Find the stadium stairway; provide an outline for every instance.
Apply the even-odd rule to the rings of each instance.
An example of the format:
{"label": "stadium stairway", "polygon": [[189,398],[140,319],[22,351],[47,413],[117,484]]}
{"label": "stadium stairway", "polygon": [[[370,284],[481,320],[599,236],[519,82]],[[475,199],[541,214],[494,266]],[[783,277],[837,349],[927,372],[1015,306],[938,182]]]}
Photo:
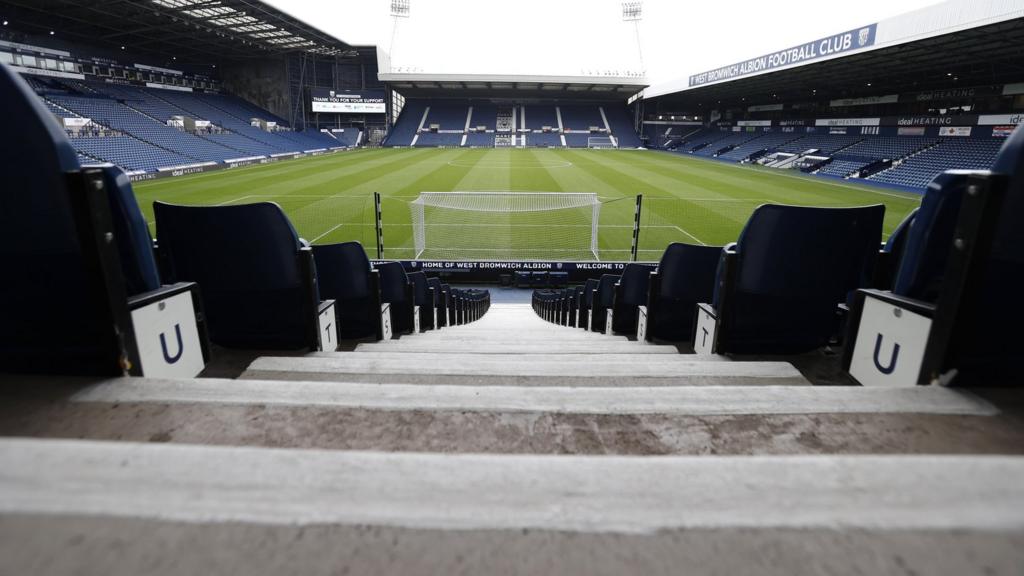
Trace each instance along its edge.
{"label": "stadium stairway", "polygon": [[810,385],[789,363],[696,359],[675,349],[548,324],[528,304],[498,300],[483,318],[471,324],[356,346],[351,351],[257,358],[237,380],[0,376],[0,553],[11,573],[112,575],[189,573],[418,574],[446,573],[677,574],[755,573],[780,575],[834,573],[1014,574],[1024,562],[1024,431],[1021,404],[993,392],[940,388],[882,389]]}

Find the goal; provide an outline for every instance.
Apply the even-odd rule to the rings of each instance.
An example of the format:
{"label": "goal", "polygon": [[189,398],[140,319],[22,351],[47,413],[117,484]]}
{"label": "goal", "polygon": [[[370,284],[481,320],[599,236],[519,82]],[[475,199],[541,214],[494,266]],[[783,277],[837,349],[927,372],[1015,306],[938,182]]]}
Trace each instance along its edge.
{"label": "goal", "polygon": [[588,137],[587,146],[594,149],[614,149],[618,147],[615,139],[611,136],[602,136],[598,137]]}
{"label": "goal", "polygon": [[598,261],[598,227],[601,203],[596,193],[534,192],[423,192],[410,204],[416,259],[475,260],[547,260]]}

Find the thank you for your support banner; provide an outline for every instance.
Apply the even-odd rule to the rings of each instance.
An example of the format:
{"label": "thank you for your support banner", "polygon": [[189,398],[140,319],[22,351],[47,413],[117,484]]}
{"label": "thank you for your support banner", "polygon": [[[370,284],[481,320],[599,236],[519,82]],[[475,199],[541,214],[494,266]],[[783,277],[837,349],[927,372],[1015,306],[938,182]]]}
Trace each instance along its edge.
{"label": "thank you for your support banner", "polygon": [[693,87],[767,71],[786,66],[803,63],[871,46],[875,43],[877,23],[865,27],[859,28],[751,59],[731,65],[690,76],[688,86]]}
{"label": "thank you for your support banner", "polygon": [[332,90],[321,88],[311,88],[311,108],[313,112],[334,113],[378,113],[382,114],[386,112],[384,92],[371,90],[356,91],[346,90]]}

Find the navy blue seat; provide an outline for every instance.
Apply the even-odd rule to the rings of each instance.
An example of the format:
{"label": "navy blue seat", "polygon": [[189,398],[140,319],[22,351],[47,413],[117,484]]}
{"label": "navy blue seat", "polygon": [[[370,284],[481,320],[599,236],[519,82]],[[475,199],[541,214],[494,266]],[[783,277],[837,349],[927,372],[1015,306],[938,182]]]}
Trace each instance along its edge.
{"label": "navy blue seat", "polygon": [[457,324],[456,317],[456,311],[455,309],[456,303],[452,288],[447,284],[441,284],[442,290],[444,295],[443,299],[446,313],[446,325],[453,326]]}
{"label": "navy blue seat", "polygon": [[211,341],[224,347],[259,349],[294,349],[317,346],[317,315],[320,299],[316,284],[316,274],[308,248],[304,248],[286,215],[277,204],[264,202],[255,204],[209,207],[183,206],[154,202],[154,211],[158,233],[158,245],[169,280],[199,282]]}
{"label": "navy blue seat", "polygon": [[381,321],[381,293],[378,272],[372,269],[368,256],[359,241],[334,244],[312,246],[318,275],[320,292],[326,298],[334,299],[338,328],[338,339],[383,338]]}
{"label": "navy blue seat", "polygon": [[614,303],[614,299],[615,285],[622,276],[606,274],[601,276],[591,304],[591,330],[595,332],[606,332],[606,327],[607,311]]}
{"label": "navy blue seat", "polygon": [[434,321],[434,298],[432,289],[429,285],[426,275],[422,272],[414,272],[407,275],[407,276],[413,287],[414,305],[420,307],[420,329],[423,331],[434,329],[433,323]]}
{"label": "navy blue seat", "polygon": [[[1001,149],[991,171],[952,170],[939,175],[930,182],[918,213],[909,231],[892,291],[860,290],[851,314],[851,331],[857,345],[847,348],[843,361],[845,369],[863,384],[910,385],[941,382],[961,386],[1020,386],[1019,356],[1024,337],[1020,328],[1024,313],[1019,294],[1024,277],[1024,181],[1024,132],[1018,127]],[[869,299],[874,309],[880,306],[909,311],[931,321],[924,329],[925,347],[916,354],[898,353],[896,347],[904,336],[891,328],[895,322],[880,322],[875,314],[867,324],[862,320]]]}
{"label": "navy blue seat", "polygon": [[599,283],[599,279],[587,279],[583,287],[579,302],[578,321],[578,326],[583,329],[587,329],[595,293]]}
{"label": "navy blue seat", "polygon": [[393,329],[395,336],[401,333],[412,333],[414,326],[413,312],[414,308],[412,286],[401,263],[397,262],[379,263],[375,266],[379,273],[380,277],[381,297],[382,301],[391,305],[390,309]]}
{"label": "navy blue seat", "polygon": [[737,242],[725,248],[717,271],[713,306],[717,317],[717,348],[718,353],[790,354],[807,352],[825,346],[839,331],[838,305],[845,302],[850,291],[869,285],[880,241],[885,207],[881,205],[852,208],[822,208],[775,205],[762,205],[751,215]]}
{"label": "navy blue seat", "polygon": [[666,248],[655,273],[650,275],[650,284],[647,301],[648,325],[646,336],[647,340],[688,341],[692,336],[697,303],[709,302],[713,299],[716,272],[722,249],[718,246],[699,246],[673,242]]}
{"label": "navy blue seat", "polygon": [[637,332],[638,316],[638,306],[646,305],[650,275],[653,270],[651,266],[642,264],[631,263],[626,265],[620,279],[615,288],[612,310],[613,310],[612,329],[613,333],[635,336]]}
{"label": "navy blue seat", "polygon": [[447,302],[448,294],[438,277],[430,277],[427,284],[434,290],[434,305],[436,313],[436,320],[437,328],[449,326],[447,314]]}
{"label": "navy blue seat", "polygon": [[875,269],[873,285],[879,288],[889,289],[893,286],[896,272],[899,267],[902,256],[905,250],[907,239],[914,221],[920,209],[916,207],[903,219],[886,241],[879,254]]}
{"label": "navy blue seat", "polygon": [[38,372],[84,374],[115,374],[119,372],[119,346],[113,333],[104,288],[88,270],[72,205],[71,191],[83,182],[71,174],[80,170],[76,154],[62,129],[24,80],[5,65],[0,65],[0,102],[4,103],[6,137],[0,140],[0,160],[4,168],[3,192],[0,196],[0,259],[6,272],[0,287],[0,306],[4,307],[0,324],[0,370],[11,372]]}
{"label": "navy blue seat", "polygon": [[139,207],[128,176],[119,168],[113,165],[106,165],[101,167],[104,182],[108,195],[110,208],[126,289],[129,297],[158,289],[161,283],[156,260],[153,251],[153,243],[146,220]]}

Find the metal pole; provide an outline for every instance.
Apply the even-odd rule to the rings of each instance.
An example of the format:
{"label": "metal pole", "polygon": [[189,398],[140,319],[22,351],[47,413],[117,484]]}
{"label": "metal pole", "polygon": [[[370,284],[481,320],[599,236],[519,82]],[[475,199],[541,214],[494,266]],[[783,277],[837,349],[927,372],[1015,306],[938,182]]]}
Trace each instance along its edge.
{"label": "metal pole", "polygon": [[382,216],[381,203],[381,196],[378,192],[374,192],[375,212],[375,223],[377,247],[377,259],[383,259],[384,244],[383,241]]}
{"label": "metal pole", "polygon": [[631,255],[631,261],[637,261],[638,251],[638,243],[639,239],[642,205],[642,194],[638,194],[636,197],[636,202],[634,223],[632,240]]}

